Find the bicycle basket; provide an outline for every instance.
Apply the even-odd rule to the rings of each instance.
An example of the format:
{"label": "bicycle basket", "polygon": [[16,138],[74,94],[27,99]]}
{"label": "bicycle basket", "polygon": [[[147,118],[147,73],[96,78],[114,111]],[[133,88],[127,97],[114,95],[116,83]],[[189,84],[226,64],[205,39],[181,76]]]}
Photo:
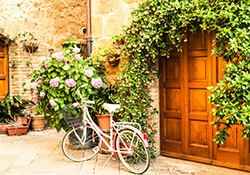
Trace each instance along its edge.
{"label": "bicycle basket", "polygon": [[72,104],[67,104],[69,105],[65,105],[62,110],[63,117],[68,127],[72,128],[74,127],[78,127],[82,125],[82,118],[83,112],[81,108],[80,107],[76,107]]}

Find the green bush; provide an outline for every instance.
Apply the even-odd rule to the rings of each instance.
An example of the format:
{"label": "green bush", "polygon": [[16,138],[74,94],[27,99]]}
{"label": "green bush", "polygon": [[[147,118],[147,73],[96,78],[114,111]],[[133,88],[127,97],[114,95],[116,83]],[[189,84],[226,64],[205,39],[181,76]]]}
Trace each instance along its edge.
{"label": "green bush", "polygon": [[[59,132],[62,128],[66,130],[68,129],[63,118],[61,110],[64,106],[70,103],[74,103],[76,101],[74,97],[76,92],[77,88],[84,84],[88,84],[81,92],[82,96],[89,100],[93,100],[98,93],[104,88],[106,88],[106,81],[105,74],[97,70],[86,60],[82,59],[79,53],[80,49],[72,42],[67,42],[67,47],[63,48],[61,52],[54,53],[51,58],[45,59],[38,69],[33,71],[31,75],[32,76],[33,88],[36,94],[34,101],[38,104],[36,108],[38,113],[44,113],[46,119],[49,123],[51,127],[56,127]],[[79,98],[76,94],[76,97],[79,101]]]}

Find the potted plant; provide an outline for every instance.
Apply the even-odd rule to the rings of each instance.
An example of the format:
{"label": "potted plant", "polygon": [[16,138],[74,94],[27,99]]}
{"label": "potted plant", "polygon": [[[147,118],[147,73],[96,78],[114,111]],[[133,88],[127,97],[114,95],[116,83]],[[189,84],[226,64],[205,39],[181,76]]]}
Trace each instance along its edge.
{"label": "potted plant", "polygon": [[105,47],[104,48],[104,44],[100,44],[97,49],[97,50],[92,52],[90,58],[93,64],[97,67],[102,68],[102,62],[105,60],[107,60],[111,66],[115,66],[119,64],[120,56],[117,50],[113,49],[112,50],[109,46]]}
{"label": "potted plant", "polygon": [[45,123],[45,119],[43,114],[37,114],[35,115],[31,115],[32,123],[31,121],[32,130],[37,131],[42,131],[44,129]]}
{"label": "potted plant", "polygon": [[[117,81],[113,86],[109,81],[109,86],[108,86],[100,91],[99,92],[96,96],[95,103],[96,101],[95,108],[95,115],[98,121],[99,126],[103,132],[109,132],[110,126],[110,115],[103,106],[104,103],[115,103],[114,96],[117,92],[117,85],[116,87]],[[104,144],[103,143],[102,148],[106,150],[108,149],[106,145]],[[106,141],[109,142],[109,139],[105,138]],[[106,151],[101,151],[101,153],[106,153]]]}
{"label": "potted plant", "polygon": [[112,40],[114,44],[118,46],[123,44],[124,42],[124,36],[120,34],[121,35],[117,35],[113,36],[111,40]]}
{"label": "potted plant", "polygon": [[39,47],[39,43],[40,44],[37,40],[37,39],[32,33],[28,32],[25,31],[25,32],[21,34],[21,33],[18,34],[18,38],[22,38],[20,39],[20,43],[23,45],[23,49],[27,51],[26,52],[30,53],[34,53]]}
{"label": "potted plant", "polygon": [[66,41],[62,43],[63,48],[67,48],[72,49],[76,47],[81,48],[84,44],[80,42],[76,41],[72,38],[71,38]]}
{"label": "potted plant", "polygon": [[96,97],[95,103],[96,101],[95,110],[95,116],[97,117],[98,121],[98,123],[100,127],[103,131],[106,131],[110,129],[110,115],[103,106],[104,103],[116,103],[114,97],[114,96],[117,92],[117,81],[113,86],[109,81],[109,86],[108,86],[101,91],[100,91]]}
{"label": "potted plant", "polygon": [[[8,123],[7,130],[8,134],[11,135],[21,135],[26,133],[28,129],[30,121],[30,118],[27,112],[26,111],[26,105],[29,104],[34,104],[32,101],[28,100],[22,100],[20,96],[18,95],[13,96],[13,100],[11,102],[10,98],[10,94],[8,93],[5,97],[4,101],[1,102],[0,105],[2,109],[0,113],[1,115],[1,121],[7,122]],[[29,121],[28,123],[28,119],[29,117]]]}

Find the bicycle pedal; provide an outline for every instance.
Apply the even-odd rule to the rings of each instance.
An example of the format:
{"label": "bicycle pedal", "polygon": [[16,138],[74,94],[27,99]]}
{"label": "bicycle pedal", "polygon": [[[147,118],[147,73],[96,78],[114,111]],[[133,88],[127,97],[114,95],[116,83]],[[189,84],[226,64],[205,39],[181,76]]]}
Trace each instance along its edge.
{"label": "bicycle pedal", "polygon": [[97,146],[92,149],[95,153],[99,151],[100,150],[98,146]]}

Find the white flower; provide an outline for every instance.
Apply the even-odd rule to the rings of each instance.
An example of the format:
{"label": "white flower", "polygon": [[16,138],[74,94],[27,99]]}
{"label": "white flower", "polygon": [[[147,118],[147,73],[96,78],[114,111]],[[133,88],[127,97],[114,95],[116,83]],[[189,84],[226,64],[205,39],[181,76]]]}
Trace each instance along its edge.
{"label": "white flower", "polygon": [[65,70],[65,71],[69,69],[71,67],[67,64],[63,66],[63,70]]}

